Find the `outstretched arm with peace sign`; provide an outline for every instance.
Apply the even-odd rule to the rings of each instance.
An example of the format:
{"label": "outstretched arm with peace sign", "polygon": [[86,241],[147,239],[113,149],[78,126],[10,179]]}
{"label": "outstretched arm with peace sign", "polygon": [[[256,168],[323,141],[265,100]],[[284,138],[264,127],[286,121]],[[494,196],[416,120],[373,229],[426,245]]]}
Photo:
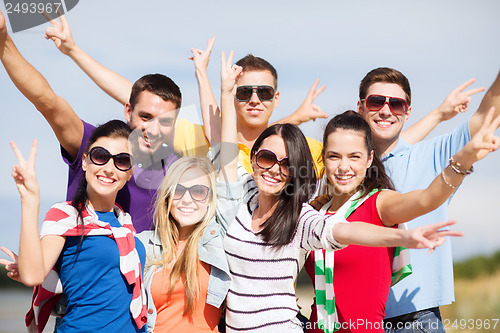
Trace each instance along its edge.
{"label": "outstretched arm with peace sign", "polygon": [[315,99],[326,89],[326,86],[322,86],[318,90],[319,80],[318,78],[313,85],[309,90],[304,100],[297,110],[289,116],[278,121],[275,123],[289,123],[297,125],[307,122],[311,120],[315,121],[318,118],[328,118],[329,116],[327,113],[323,112],[319,105],[314,104]]}
{"label": "outstretched arm with peace sign", "polygon": [[64,15],[60,15],[60,21],[52,18],[46,14],[46,17],[53,26],[46,29],[45,38],[52,40],[58,49],[64,54],[70,57],[101,89],[111,97],[123,105],[128,104],[132,86],[131,82],[118,74],[102,65],[77,46],[73,38],[69,24]]}
{"label": "outstretched arm with peace sign", "polygon": [[401,133],[401,136],[407,143],[414,144],[424,139],[427,135],[431,133],[434,128],[442,122],[451,119],[460,113],[466,112],[474,94],[484,91],[484,87],[473,88],[465,91],[466,88],[475,82],[474,78],[465,82],[450,92],[441,105],[426,115],[416,123]]}
{"label": "outstretched arm with peace sign", "polygon": [[455,191],[457,186],[461,183],[466,175],[471,172],[472,164],[486,157],[490,153],[498,149],[500,144],[500,138],[495,136],[495,130],[500,126],[500,115],[495,116],[495,109],[493,106],[487,114],[484,122],[476,133],[472,138],[460,151],[455,154],[447,167],[434,180],[427,188],[404,193],[400,193],[393,191],[383,191],[377,199],[377,206],[381,219],[385,225],[390,226],[408,221],[427,213],[435,209],[445,202]]}
{"label": "outstretched arm with peace sign", "polygon": [[[19,254],[17,262],[17,280],[29,286],[35,286],[41,284],[55,264],[64,245],[65,237],[53,235],[48,235],[40,239],[38,229],[39,197],[39,186],[36,178],[35,165],[37,146],[37,141],[33,140],[31,151],[28,159],[26,161],[14,141],[10,143],[18,161],[13,167],[12,176],[15,182],[21,197],[21,226],[19,250]],[[11,257],[15,262],[7,264],[12,268],[16,263],[15,254]],[[15,271],[10,272],[15,276]]]}
{"label": "outstretched arm with peace sign", "polygon": [[207,40],[207,48],[203,50],[196,48],[191,48],[192,56],[188,58],[193,61],[195,69],[195,74],[198,84],[199,91],[200,105],[203,121],[205,136],[211,145],[213,145],[221,141],[221,114],[212,90],[208,76],[207,70],[211,53],[214,45],[215,35]]}

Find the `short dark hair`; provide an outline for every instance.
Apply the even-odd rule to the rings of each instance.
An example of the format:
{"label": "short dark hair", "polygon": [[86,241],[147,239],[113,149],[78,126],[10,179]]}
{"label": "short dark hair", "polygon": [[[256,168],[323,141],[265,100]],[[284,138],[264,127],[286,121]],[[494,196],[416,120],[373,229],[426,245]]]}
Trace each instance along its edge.
{"label": "short dark hair", "polygon": [[150,92],[158,96],[165,101],[170,101],[174,103],[177,109],[181,108],[182,95],[179,87],[173,80],[166,76],[161,74],[149,74],[140,78],[133,84],[129,101],[132,109],[134,108],[138,97],[141,92],[146,91]]}
{"label": "short dark hair", "polygon": [[279,200],[275,210],[271,217],[263,223],[264,227],[260,232],[266,242],[274,247],[280,247],[290,243],[296,231],[303,203],[307,202],[315,192],[317,179],[314,164],[307,141],[300,129],[294,125],[285,123],[272,125],[262,132],[253,145],[251,152],[251,160],[253,158],[260,147],[264,139],[273,135],[279,135],[284,141],[288,159],[289,181],[279,195]]}
{"label": "short dark hair", "polygon": [[323,161],[325,160],[325,149],[327,146],[328,137],[338,129],[350,130],[362,133],[365,138],[365,144],[369,154],[372,150],[374,153],[373,161],[371,166],[367,171],[363,184],[364,191],[362,197],[364,197],[374,189],[390,189],[394,190],[394,186],[391,179],[387,174],[383,165],[377,153],[373,142],[371,128],[364,118],[358,113],[352,110],[348,110],[341,114],[337,115],[330,120],[326,126],[323,137],[323,149],[322,153]]}
{"label": "short dark hair", "polygon": [[362,80],[359,87],[359,99],[361,100],[366,98],[368,89],[371,85],[377,82],[389,83],[393,83],[398,85],[402,88],[405,93],[405,99],[409,107],[411,104],[411,92],[409,80],[398,70],[386,67],[381,67],[372,70],[368,73],[366,75]]}
{"label": "short dark hair", "polygon": [[269,71],[274,79],[274,88],[277,88],[278,79],[278,75],[276,70],[269,62],[262,58],[256,57],[252,54],[248,54],[236,62],[236,65],[243,67],[243,72],[252,71]]}

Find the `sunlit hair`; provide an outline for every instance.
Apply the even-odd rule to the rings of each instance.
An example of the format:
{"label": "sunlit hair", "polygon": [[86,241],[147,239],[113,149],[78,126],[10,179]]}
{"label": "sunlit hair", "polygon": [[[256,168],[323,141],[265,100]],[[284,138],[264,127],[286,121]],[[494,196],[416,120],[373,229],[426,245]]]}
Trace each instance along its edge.
{"label": "sunlit hair", "polygon": [[251,152],[251,158],[252,160],[265,139],[273,135],[277,135],[284,140],[288,164],[289,178],[287,183],[283,189],[278,195],[278,202],[273,214],[263,223],[263,228],[259,233],[267,243],[277,248],[286,245],[290,243],[296,231],[300,214],[302,208],[302,204],[307,202],[315,192],[317,179],[314,164],[306,138],[298,127],[291,124],[285,123],[272,125],[262,132],[253,145]]}
{"label": "sunlit hair", "polygon": [[[394,189],[393,183],[387,174],[383,165],[375,150],[370,126],[359,113],[352,110],[348,110],[341,114],[337,115],[330,120],[326,126],[323,137],[323,149],[322,153],[323,163],[325,160],[325,155],[328,141],[328,137],[338,129],[350,130],[362,133],[365,139],[365,144],[368,154],[374,152],[372,165],[368,169],[362,185],[364,191],[362,197],[364,197],[374,189]],[[331,182],[327,179],[327,194],[333,195]]]}
{"label": "sunlit hair", "polygon": [[137,102],[138,97],[141,92],[146,91],[158,96],[165,101],[170,101],[174,103],[178,110],[181,106],[182,95],[180,89],[176,83],[168,77],[164,75],[160,74],[148,74],[140,78],[133,84],[129,101],[129,102],[133,110]]}
{"label": "sunlit hair", "polygon": [[[155,229],[155,238],[159,236],[163,248],[162,253],[155,253],[153,258],[148,258],[153,265],[160,265],[171,266],[170,280],[168,286],[168,298],[170,298],[174,287],[178,280],[182,278],[185,288],[185,300],[184,315],[190,316],[193,314],[199,291],[198,276],[197,268],[199,259],[198,254],[198,244],[205,228],[211,219],[215,216],[216,210],[216,195],[215,191],[216,185],[215,173],[211,163],[206,158],[190,157],[182,157],[170,166],[158,190],[155,205],[154,219]],[[183,174],[190,169],[199,169],[208,175],[210,182],[210,186],[211,190],[208,198],[209,202],[208,208],[204,217],[197,225],[187,240],[185,247],[180,255],[176,257],[179,240],[179,226],[176,220],[172,216],[170,212],[172,207],[173,194]]]}
{"label": "sunlit hair", "polygon": [[[128,140],[131,130],[127,124],[120,120],[111,120],[97,127],[93,132],[89,139],[83,155],[87,156],[94,143],[99,139],[103,137],[114,138],[120,138]],[[78,211],[78,222],[81,224],[82,232],[81,236],[83,240],[84,229],[82,212],[88,200],[87,188],[88,184],[84,173],[83,174],[74,196],[71,201],[71,205]]]}
{"label": "sunlit hair", "polygon": [[409,107],[411,104],[411,92],[409,80],[406,77],[406,76],[399,71],[395,69],[384,67],[373,69],[373,70],[366,74],[366,76],[362,80],[359,87],[359,99],[361,100],[367,98],[367,92],[370,86],[375,83],[380,82],[387,83],[391,83],[399,85],[405,94],[405,99]]}
{"label": "sunlit hair", "polygon": [[251,54],[250,53],[236,62],[236,65],[243,67],[243,72],[258,71],[266,71],[270,72],[274,79],[274,88],[277,89],[278,79],[278,75],[276,69],[267,61],[263,58],[257,57]]}

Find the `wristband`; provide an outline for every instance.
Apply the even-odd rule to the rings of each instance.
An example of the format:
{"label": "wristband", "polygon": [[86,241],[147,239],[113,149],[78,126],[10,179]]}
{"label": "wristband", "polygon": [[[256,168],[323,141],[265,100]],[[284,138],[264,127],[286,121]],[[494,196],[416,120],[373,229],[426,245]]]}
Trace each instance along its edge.
{"label": "wristband", "polygon": [[441,173],[441,176],[443,180],[446,185],[453,189],[457,188],[461,183],[455,186],[456,185],[453,185],[447,181],[444,174],[444,169]]}
{"label": "wristband", "polygon": [[462,166],[459,162],[455,161],[453,157],[451,157],[449,161],[449,165],[450,167],[455,173],[460,174],[465,176],[470,174],[474,171],[473,166],[468,170],[464,171],[460,168],[462,168]]}

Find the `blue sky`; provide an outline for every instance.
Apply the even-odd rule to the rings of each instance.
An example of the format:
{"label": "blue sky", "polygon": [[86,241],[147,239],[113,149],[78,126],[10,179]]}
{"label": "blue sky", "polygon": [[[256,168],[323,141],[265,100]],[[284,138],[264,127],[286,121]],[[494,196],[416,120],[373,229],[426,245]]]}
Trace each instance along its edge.
{"label": "blue sky", "polygon": [[[472,77],[477,79],[475,86],[489,86],[499,70],[500,48],[498,41],[500,3],[494,0],[468,1],[313,1],[255,0],[251,2],[219,1],[185,1],[136,0],[108,1],[84,0],[67,14],[76,42],[95,59],[132,81],[147,73],[164,73],[178,83],[182,90],[184,106],[199,106],[197,87],[192,63],[187,59],[192,47],[205,48],[207,38],[216,35],[216,42],[209,68],[209,73],[214,91],[218,91],[220,51],[234,49],[236,60],[250,52],[271,62],[278,69],[281,100],[271,119],[276,120],[289,114],[299,105],[316,78],[328,87],[315,101],[326,112],[333,115],[356,107],[358,83],[369,70],[382,66],[398,68],[410,79],[413,94],[410,125],[437,106],[453,88]],[[18,250],[20,210],[18,193],[10,176],[10,170],[15,158],[8,144],[9,140],[15,140],[27,155],[33,137],[39,140],[37,167],[42,196],[41,211],[42,217],[52,203],[64,200],[67,170],[60,157],[58,142],[43,117],[14,87],[4,70],[0,66],[0,81],[1,111],[4,129],[0,134],[0,147],[3,158],[0,164],[0,208],[4,215],[1,221],[0,244]],[[79,115],[87,121],[96,124],[115,118],[123,119],[123,107],[99,90],[70,59],[61,54],[52,43],[43,38],[45,25],[11,35],[25,57],[44,75],[57,93],[67,99]],[[497,171],[500,164],[500,151],[475,165],[476,172],[467,178],[450,204],[450,217],[459,220],[458,229],[467,233],[463,239],[452,241],[455,259],[500,249],[500,243],[496,237],[500,232],[500,208],[497,197],[500,178]],[[306,135],[319,139],[326,121],[319,120],[301,126]],[[448,132],[467,118],[461,115],[434,130],[431,136]],[[469,113],[475,112],[484,92],[474,97]]]}

